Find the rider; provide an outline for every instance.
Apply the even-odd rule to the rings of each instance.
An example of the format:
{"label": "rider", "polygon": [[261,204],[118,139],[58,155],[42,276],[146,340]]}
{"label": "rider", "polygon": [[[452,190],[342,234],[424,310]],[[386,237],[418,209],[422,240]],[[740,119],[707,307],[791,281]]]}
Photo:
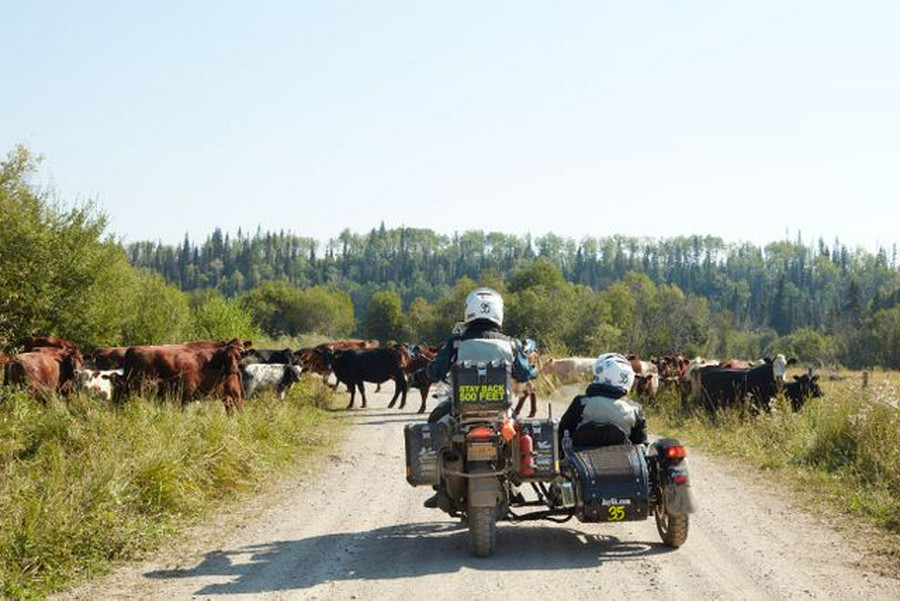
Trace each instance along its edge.
{"label": "rider", "polygon": [[[519,340],[501,333],[504,304],[501,295],[493,289],[482,287],[471,292],[466,299],[462,332],[449,337],[433,360],[429,363],[425,371],[430,381],[439,381],[445,377],[455,363],[464,361],[487,362],[498,360],[504,361],[511,366],[511,375],[517,381],[524,382],[536,376],[536,370],[530,363]],[[451,408],[451,398],[440,402],[428,418],[428,422],[435,422],[449,415]],[[425,501],[425,507],[439,507],[440,490],[434,496]],[[414,377],[423,378],[426,374],[418,373]]]}
{"label": "rider", "polygon": [[[454,363],[466,360],[481,361],[503,360],[512,366],[511,375],[517,381],[524,382],[536,377],[536,370],[529,361],[519,340],[500,333],[504,314],[504,303],[500,294],[491,288],[482,287],[471,292],[466,299],[462,332],[449,337],[433,360],[428,364],[426,371],[428,379],[432,381],[440,381],[450,370]],[[447,398],[433,411],[429,421],[435,421],[450,411],[450,402]],[[425,374],[416,374],[420,378]]]}
{"label": "rider", "polygon": [[583,394],[575,397],[561,419],[559,425],[560,440],[565,439],[566,432],[575,446],[600,446],[621,444],[628,440],[634,444],[645,444],[647,440],[646,420],[640,405],[626,397],[633,383],[635,375],[630,363],[622,354],[606,353],[599,356],[593,366],[594,379]]}

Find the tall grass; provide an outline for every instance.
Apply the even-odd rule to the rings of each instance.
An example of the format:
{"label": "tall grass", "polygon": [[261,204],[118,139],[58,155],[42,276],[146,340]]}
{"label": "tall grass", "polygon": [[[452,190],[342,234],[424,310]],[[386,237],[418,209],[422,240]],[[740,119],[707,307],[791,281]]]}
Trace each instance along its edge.
{"label": "tall grass", "polygon": [[285,403],[268,396],[247,402],[244,412],[229,418],[218,401],[196,403],[186,409],[136,398],[117,408],[79,397],[68,408],[61,404],[42,405],[20,393],[0,390],[0,562],[0,595],[13,598],[37,598],[62,587],[82,574],[102,571],[111,561],[132,557],[158,543],[161,537],[204,515],[216,502],[256,488],[278,471],[289,469],[299,456],[320,449],[337,424],[323,408],[331,394],[316,382],[305,382],[294,388]]}
{"label": "tall grass", "polygon": [[708,451],[743,459],[763,470],[771,470],[791,480],[815,502],[822,502],[833,511],[874,524],[887,534],[891,553],[900,556],[900,413],[883,394],[883,390],[861,388],[855,379],[850,383],[827,387],[825,398],[810,400],[799,413],[793,413],[786,401],[780,399],[773,414],[753,415],[736,410],[710,415],[701,409],[685,408],[674,393],[666,393],[645,404],[652,428],[664,434],[678,436]]}

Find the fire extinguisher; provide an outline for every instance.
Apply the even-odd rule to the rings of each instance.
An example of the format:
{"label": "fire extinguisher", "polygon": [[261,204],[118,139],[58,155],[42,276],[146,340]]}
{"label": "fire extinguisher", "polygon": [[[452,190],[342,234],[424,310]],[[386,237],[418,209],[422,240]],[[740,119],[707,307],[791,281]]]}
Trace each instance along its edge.
{"label": "fire extinguisher", "polygon": [[519,436],[520,466],[521,466],[520,471],[523,474],[533,474],[535,470],[535,464],[533,452],[533,439],[527,430],[523,429]]}

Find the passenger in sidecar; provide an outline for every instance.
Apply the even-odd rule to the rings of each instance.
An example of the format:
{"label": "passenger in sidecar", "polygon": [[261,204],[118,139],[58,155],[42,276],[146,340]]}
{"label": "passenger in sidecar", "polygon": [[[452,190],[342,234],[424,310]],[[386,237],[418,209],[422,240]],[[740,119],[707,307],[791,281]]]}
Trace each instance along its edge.
{"label": "passenger in sidecar", "polygon": [[560,420],[559,429],[561,448],[565,454],[562,442],[567,435],[575,447],[593,447],[619,445],[629,441],[634,445],[647,444],[646,420],[641,406],[627,397],[634,380],[634,372],[629,361],[622,354],[606,353],[598,357],[593,366],[594,380],[582,395],[576,396]]}

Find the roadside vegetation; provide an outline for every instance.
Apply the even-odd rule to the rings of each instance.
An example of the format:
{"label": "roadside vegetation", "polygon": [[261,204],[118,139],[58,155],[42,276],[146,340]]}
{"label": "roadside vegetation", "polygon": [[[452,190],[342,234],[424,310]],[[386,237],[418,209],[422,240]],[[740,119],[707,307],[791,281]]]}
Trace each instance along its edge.
{"label": "roadside vegetation", "polygon": [[875,526],[882,534],[878,540],[879,550],[900,561],[900,411],[896,407],[900,385],[900,376],[895,372],[872,372],[864,389],[861,372],[850,372],[841,380],[819,380],[825,397],[808,401],[800,412],[793,414],[787,402],[781,401],[771,415],[751,415],[737,410],[708,415],[704,410],[684,408],[677,394],[668,390],[655,400],[644,403],[653,430],[661,434],[676,436],[691,446],[712,454],[739,459],[751,466],[764,478],[774,478],[791,483],[800,494],[802,502],[825,516],[834,515],[831,521]]}
{"label": "roadside vegetation", "polygon": [[307,457],[325,451],[342,423],[326,410],[332,394],[316,377],[293,388],[284,403],[269,395],[248,402],[243,412],[229,418],[218,401],[195,403],[183,411],[177,403],[159,405],[155,400],[131,399],[118,408],[77,397],[68,408],[62,403],[45,406],[21,393],[0,388],[0,595],[9,598],[39,598],[80,578],[108,570],[112,563],[138,556],[188,524],[201,520],[224,502],[265,489],[281,474],[294,471],[299,456]]}

